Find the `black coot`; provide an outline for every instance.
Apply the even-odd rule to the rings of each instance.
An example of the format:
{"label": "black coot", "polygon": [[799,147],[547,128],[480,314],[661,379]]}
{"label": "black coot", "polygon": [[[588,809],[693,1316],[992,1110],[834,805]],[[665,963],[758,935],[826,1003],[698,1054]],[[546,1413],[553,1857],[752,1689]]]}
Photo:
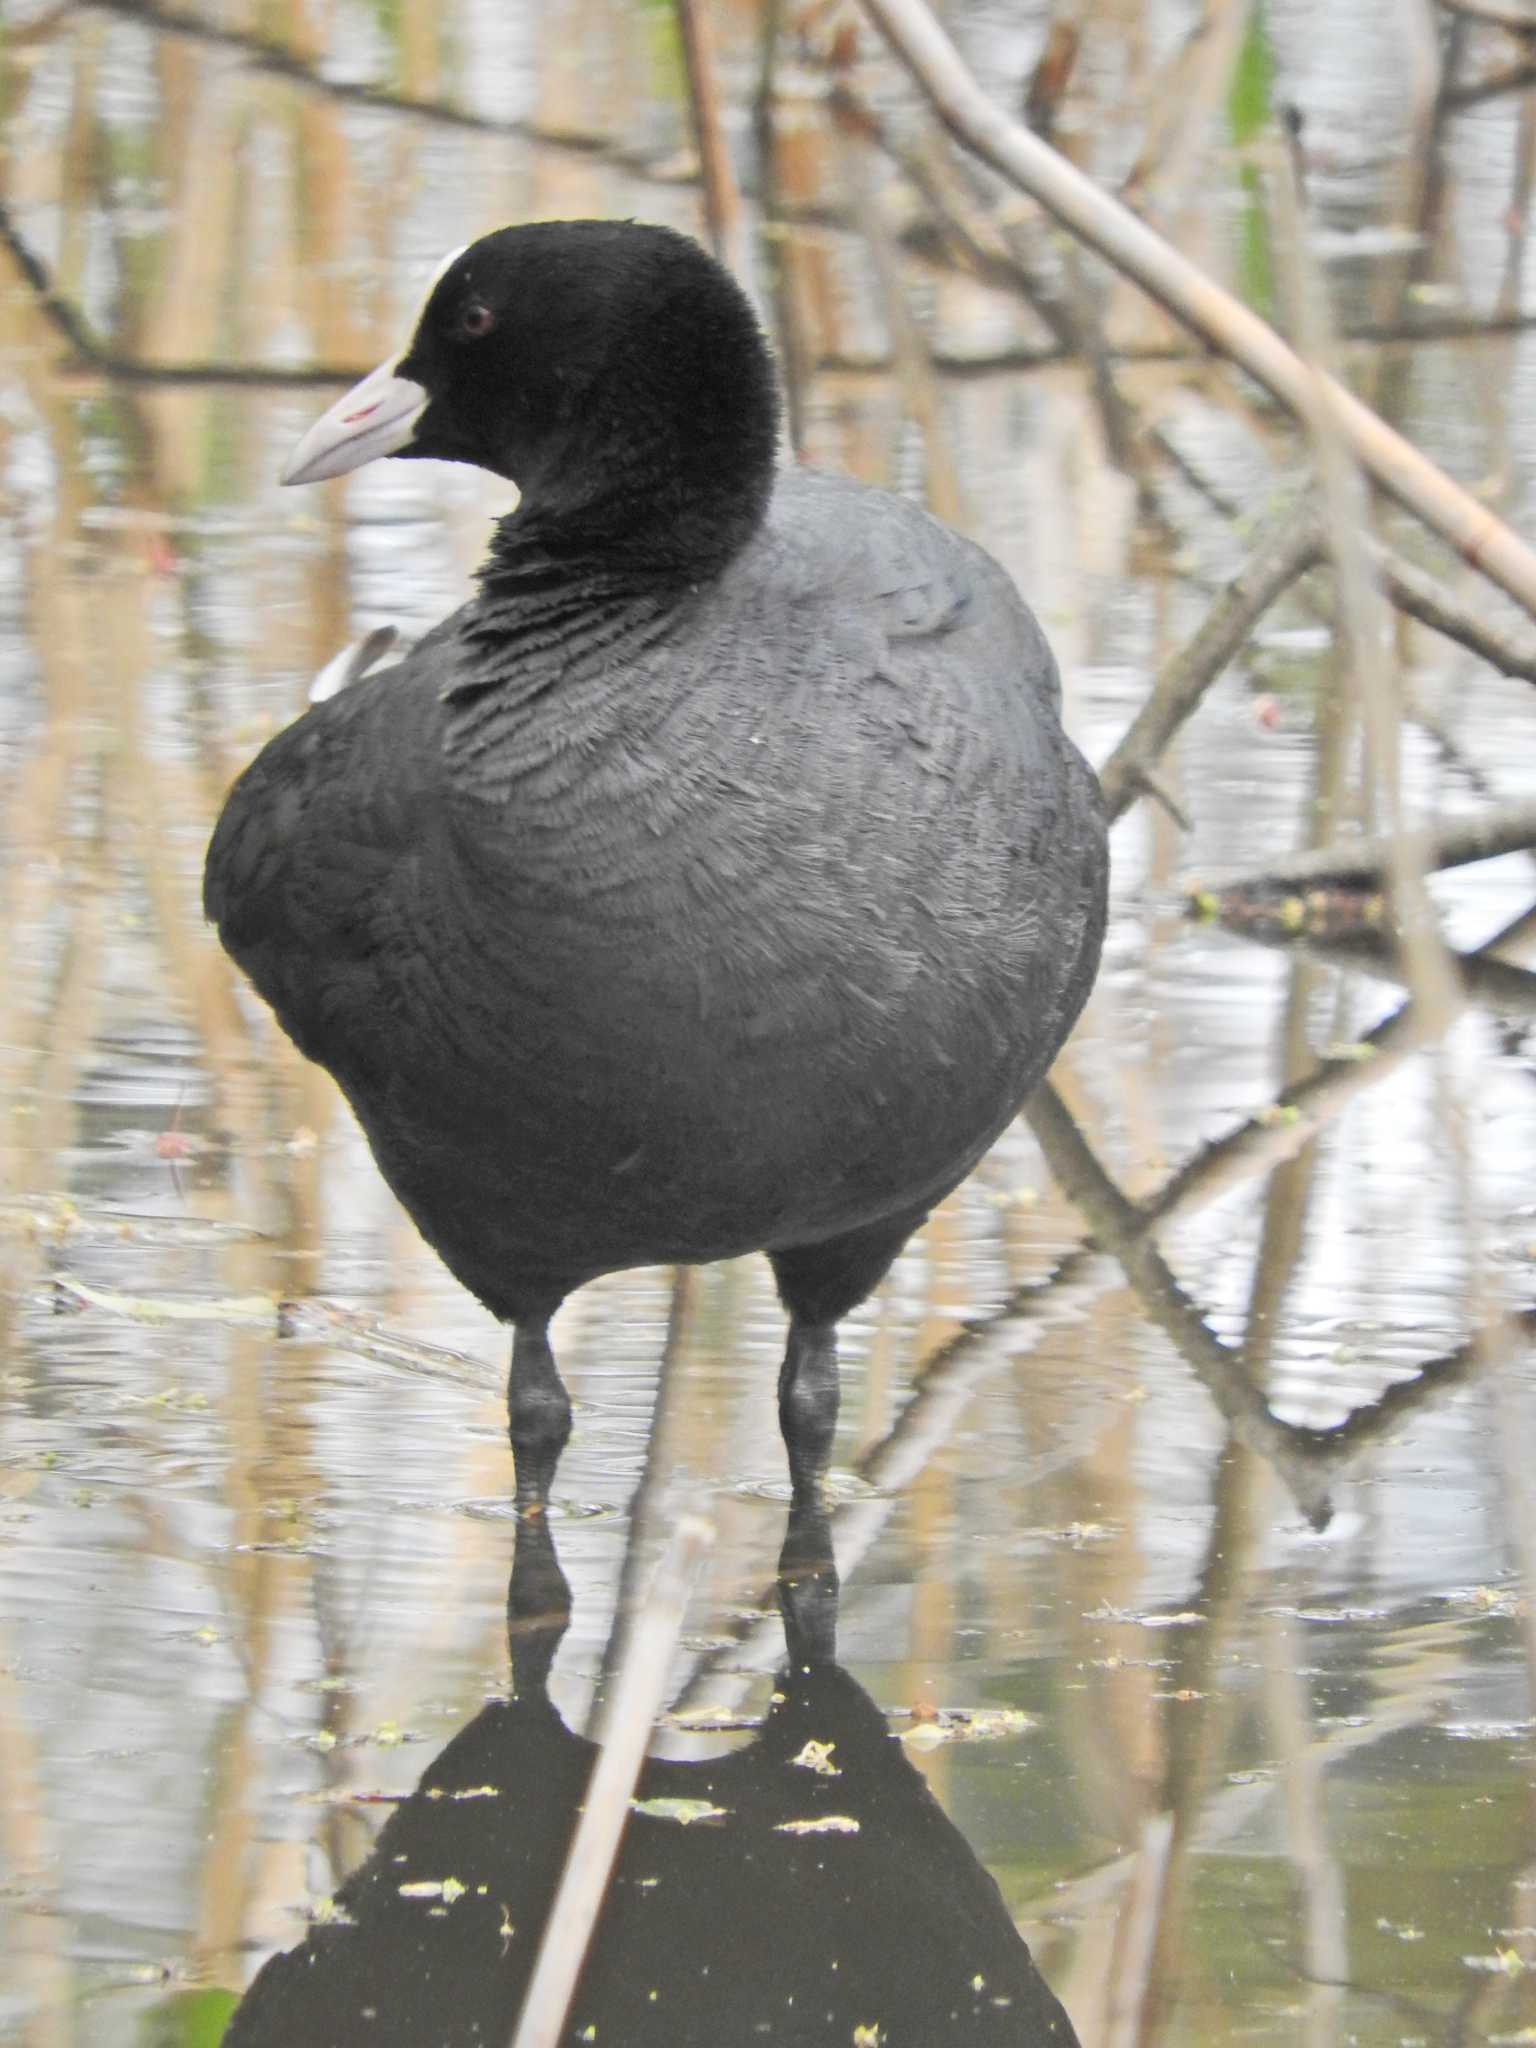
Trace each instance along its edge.
{"label": "black coot", "polygon": [[688,238],[639,223],[579,221],[502,229],[449,258],[431,287],[408,347],[332,407],[300,443],[284,480],[307,483],[387,454],[467,460],[519,484],[521,503],[497,528],[476,596],[399,664],[314,707],[269,743],[232,790],[208,851],[204,903],[223,940],[303,1052],[329,1069],[352,1102],[384,1176],[453,1273],[514,1330],[508,1406],[520,1502],[541,1501],[571,1423],[546,1324],[568,1292],[607,1270],[768,1252],[790,1320],[779,1407],[796,1488],[811,1488],[824,1468],[837,1407],[835,1326],[1010,1120],[1060,1047],[1089,990],[1102,943],[1106,840],[1094,777],[1061,729],[1056,665],[1037,624],[993,560],[897,497],[803,469],[778,470],[772,361],[746,300],[728,275]]}

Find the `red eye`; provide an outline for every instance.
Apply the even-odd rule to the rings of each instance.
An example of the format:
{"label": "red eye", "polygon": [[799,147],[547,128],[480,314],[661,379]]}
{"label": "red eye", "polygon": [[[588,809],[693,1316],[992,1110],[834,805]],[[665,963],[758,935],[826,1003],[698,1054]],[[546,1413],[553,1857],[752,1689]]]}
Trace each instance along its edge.
{"label": "red eye", "polygon": [[458,333],[467,338],[479,338],[489,333],[496,325],[496,317],[492,310],[479,301],[472,301],[461,312],[457,323]]}

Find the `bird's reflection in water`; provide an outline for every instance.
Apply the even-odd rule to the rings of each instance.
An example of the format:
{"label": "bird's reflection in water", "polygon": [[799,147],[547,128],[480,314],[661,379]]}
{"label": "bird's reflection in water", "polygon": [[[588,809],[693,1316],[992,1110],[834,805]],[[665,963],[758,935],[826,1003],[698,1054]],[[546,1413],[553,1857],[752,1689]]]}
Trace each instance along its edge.
{"label": "bird's reflection in water", "polygon": [[[708,1761],[646,1760],[636,1798],[689,1804],[633,1813],[561,2039],[630,2048],[735,2048],[755,2041],[934,2048],[941,2043],[1076,2044],[1072,2027],[1012,1922],[997,1886],[940,1807],[871,1698],[834,1660],[838,1585],[823,1510],[803,1503],[791,1511],[778,1582],[788,1650],[764,1727],[750,1746]],[[510,2043],[595,1753],[593,1743],[567,1728],[547,1694],[548,1670],[569,1618],[569,1590],[543,1517],[519,1524],[508,1606],[515,1696],[486,1706],[447,1747],[383,1828],[373,1853],[337,1892],[338,1915],[263,1967],[232,2021],[225,2048],[408,2048]]]}

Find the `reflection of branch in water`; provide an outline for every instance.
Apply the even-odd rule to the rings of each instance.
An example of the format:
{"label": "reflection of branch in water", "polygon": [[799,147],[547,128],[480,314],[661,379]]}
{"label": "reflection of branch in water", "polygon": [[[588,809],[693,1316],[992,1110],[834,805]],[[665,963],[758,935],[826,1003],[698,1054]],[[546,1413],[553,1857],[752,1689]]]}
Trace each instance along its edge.
{"label": "reflection of branch in water", "polygon": [[[1320,965],[1349,970],[1404,989],[1408,981],[1391,934],[1369,927],[1336,931],[1325,928],[1292,931],[1272,915],[1255,920],[1222,918],[1222,926],[1237,939],[1280,952],[1307,957]],[[1467,993],[1486,1009],[1523,1016],[1536,1015],[1536,971],[1496,957],[1492,949],[1508,943],[1503,934],[1486,942],[1477,952],[1457,956],[1457,969]]]}
{"label": "reflection of branch in water", "polygon": [[1189,1963],[1188,1900],[1196,1835],[1237,1708],[1237,1699],[1221,1679],[1243,1617],[1255,1552],[1266,1523],[1257,1508],[1268,1483],[1259,1461],[1229,1445],[1216,1470],[1211,1521],[1198,1586],[1189,1604],[1202,1623],[1177,1632],[1166,1690],[1163,1775],[1132,1867],[1129,1905],[1121,1920],[1110,2002],[1117,2024],[1115,2038],[1145,2043],[1161,2040]]}
{"label": "reflection of branch in water", "polygon": [[[1025,1113],[1055,1177],[1088,1219],[1098,1241],[1116,1256],[1149,1318],[1168,1336],[1207,1391],[1238,1441],[1259,1452],[1279,1471],[1303,1510],[1318,1524],[1328,1520],[1332,1477],[1344,1463],[1392,1432],[1409,1414],[1474,1374],[1483,1348],[1480,1337],[1420,1366],[1414,1378],[1391,1385],[1378,1398],[1355,1409],[1342,1423],[1325,1429],[1288,1424],[1274,1414],[1237,1353],[1219,1340],[1148,1238],[1143,1213],[1127,1200],[1096,1160],[1058,1096],[1047,1084],[1032,1098]],[[1536,1329],[1536,1310],[1506,1319],[1505,1329],[1523,1337]]]}
{"label": "reflection of branch in water", "polygon": [[0,203],[0,239],[45,318],[84,365],[114,379],[143,384],[301,389],[349,385],[359,374],[355,368],[320,365],[300,367],[244,365],[148,363],[115,353],[93,334],[72,302],[56,290],[46,267],[22,237],[7,207]]}
{"label": "reflection of branch in water", "polygon": [[482,115],[445,101],[420,97],[363,82],[325,76],[289,45],[253,30],[232,27],[187,8],[163,4],[161,0],[86,0],[89,6],[134,22],[150,30],[222,45],[243,52],[256,68],[330,98],[470,132],[523,139],[584,157],[605,159],[639,175],[656,175],[649,159],[619,150],[610,140],[546,129],[531,123]]}
{"label": "reflection of branch in water", "polygon": [[1410,1056],[1438,1037],[1410,1001],[1354,1042],[1342,1057],[1324,1058],[1317,1069],[1253,1116],[1203,1147],[1171,1175],[1159,1191],[1136,1210],[1135,1232],[1160,1233],[1175,1217],[1207,1203],[1242,1182],[1266,1172],[1301,1149],[1351,1102],[1398,1070]]}
{"label": "reflection of branch in water", "polygon": [[[1415,1052],[1439,1039],[1442,1032],[1427,1021],[1420,1006],[1410,1000],[1334,1057],[1325,1056],[1316,1068],[1257,1114],[1206,1145],[1167,1179],[1157,1194],[1140,1204],[1138,1229],[1160,1233],[1172,1219],[1293,1156],[1353,1100],[1391,1075]],[[1495,1005],[1528,1010],[1536,989],[1531,973],[1497,958],[1495,950],[1514,941],[1529,913],[1525,913],[1510,926],[1492,937],[1476,952],[1451,958],[1464,991]],[[1405,978],[1385,961],[1373,970]]]}
{"label": "reflection of branch in water", "polygon": [[[848,1578],[873,1547],[906,1489],[950,1436],[978,1389],[991,1375],[1038,1348],[1051,1333],[1065,1323],[1083,1324],[1089,1304],[1119,1282],[1121,1268],[1109,1254],[1082,1246],[1068,1253],[1047,1277],[1017,1290],[994,1314],[965,1325],[934,1352],[913,1377],[913,1392],[888,1431],[855,1462],[859,1477],[880,1490],[871,1497],[837,1502],[831,1516],[841,1572]],[[680,1701],[695,1700],[703,1682],[718,1670],[765,1669],[777,1653],[773,1623],[761,1617],[772,1605],[771,1589],[764,1590],[722,1629],[719,1647],[702,1656]],[[1075,1445],[1061,1456],[1078,1456],[1082,1447]],[[1086,1435],[1096,1424],[1091,1415],[1084,1426]]]}
{"label": "reflection of branch in water", "polygon": [[1140,1215],[1101,1167],[1057,1094],[1046,1084],[1031,1100],[1024,1113],[1056,1179],[1086,1216],[1098,1241],[1116,1256],[1148,1316],[1167,1335],[1195,1373],[1238,1441],[1263,1455],[1279,1469],[1303,1510],[1316,1522],[1326,1521],[1329,1513],[1328,1477],[1318,1458],[1324,1433],[1287,1424],[1275,1416],[1238,1357],[1215,1336],[1140,1228]]}
{"label": "reflection of branch in water", "polygon": [[1524,90],[1536,83],[1536,65],[1523,60],[1456,87],[1446,95],[1446,104],[1452,111],[1460,111],[1507,93]]}
{"label": "reflection of branch in water", "polygon": [[[1118,820],[1146,785],[1149,774],[1210,687],[1246,645],[1256,624],[1290,586],[1324,559],[1321,529],[1310,506],[1287,512],[1268,529],[1237,577],[1222,591],[1195,635],[1164,664],[1141,708],[1099,772],[1109,817]],[[1501,673],[1536,682],[1536,643],[1492,627],[1432,578],[1385,547],[1368,546],[1386,593],[1398,610],[1471,651]],[[1356,860],[1369,854],[1367,841],[1350,850]],[[1274,872],[1283,879],[1295,872],[1294,864]],[[1379,848],[1372,860],[1372,872],[1382,864]],[[1516,842],[1527,845],[1531,835],[1528,827]],[[1468,852],[1463,859],[1492,857]]]}
{"label": "reflection of branch in water", "polygon": [[[1260,1174],[1299,1151],[1323,1125],[1360,1094],[1396,1070],[1410,1054],[1435,1038],[1411,1000],[1370,1030],[1338,1057],[1328,1058],[1253,1117],[1208,1144],[1171,1175],[1157,1194],[1140,1205],[1141,1228],[1158,1232],[1176,1215],[1206,1202],[1242,1180]],[[1527,1010],[1536,991],[1531,974],[1499,958],[1499,951],[1524,941],[1536,912],[1535,906],[1520,914],[1473,953],[1455,956],[1453,964],[1466,992],[1495,1005]],[[1406,981],[1393,955],[1366,963],[1371,971]]]}

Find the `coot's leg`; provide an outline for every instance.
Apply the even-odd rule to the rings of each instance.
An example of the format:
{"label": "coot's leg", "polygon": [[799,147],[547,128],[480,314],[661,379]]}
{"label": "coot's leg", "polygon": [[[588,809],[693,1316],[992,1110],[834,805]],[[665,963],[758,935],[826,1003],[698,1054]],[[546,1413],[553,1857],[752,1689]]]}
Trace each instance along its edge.
{"label": "coot's leg", "polygon": [[769,1253],[781,1298],[790,1316],[787,1346],[779,1381],[779,1414],[789,1462],[792,1487],[797,1498],[818,1490],[825,1476],[837,1420],[839,1397],[835,1326],[842,1316],[872,1291],[927,1212],[919,1209],[816,1244],[783,1248]]}
{"label": "coot's leg", "polygon": [[554,1473],[571,1428],[571,1405],[548,1342],[546,1317],[528,1317],[515,1323],[508,1387],[508,1424],[514,1459],[516,1508],[520,1514],[540,1513],[546,1505]]}
{"label": "coot's leg", "polygon": [[807,1323],[792,1314],[778,1386],[779,1418],[787,1453],[794,1497],[816,1493],[825,1477],[836,1427],[840,1399],[835,1326]]}

